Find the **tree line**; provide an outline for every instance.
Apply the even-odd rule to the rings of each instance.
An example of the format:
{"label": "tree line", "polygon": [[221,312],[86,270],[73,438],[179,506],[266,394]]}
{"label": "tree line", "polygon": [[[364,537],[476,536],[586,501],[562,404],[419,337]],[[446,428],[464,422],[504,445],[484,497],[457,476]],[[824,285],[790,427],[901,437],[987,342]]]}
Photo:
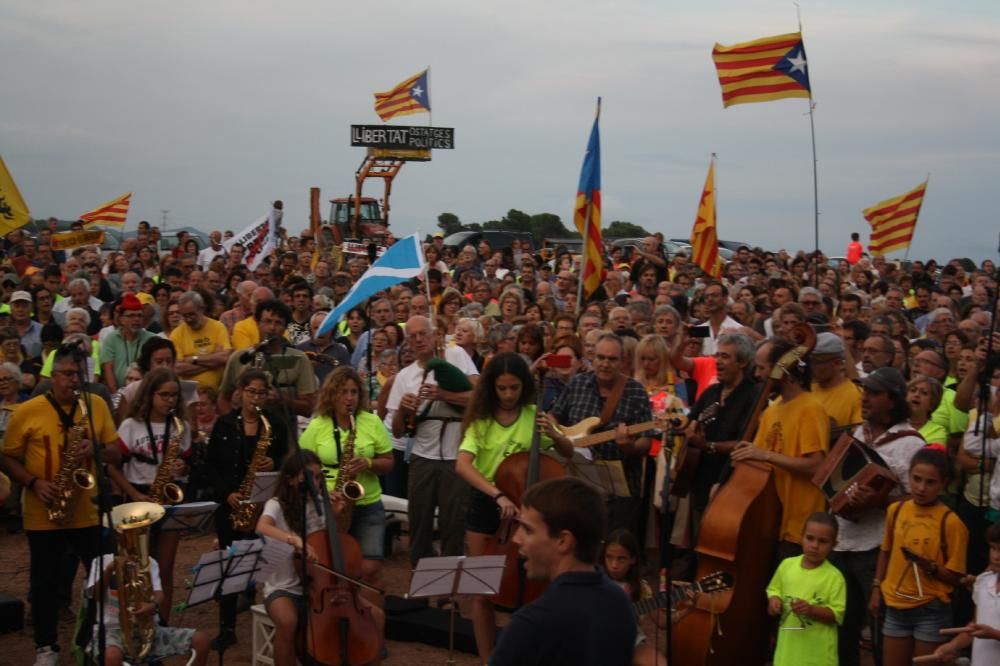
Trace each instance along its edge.
{"label": "tree line", "polygon": [[[516,209],[511,209],[500,219],[483,222],[463,223],[455,213],[445,212],[438,215],[438,226],[446,236],[463,231],[473,231],[496,230],[526,232],[531,233],[536,244],[540,244],[542,239],[550,238],[579,238],[580,234],[574,229],[567,228],[559,216],[551,213],[529,214]],[[603,229],[603,233],[606,238],[644,237],[651,234],[644,227],[627,221],[615,220]]]}

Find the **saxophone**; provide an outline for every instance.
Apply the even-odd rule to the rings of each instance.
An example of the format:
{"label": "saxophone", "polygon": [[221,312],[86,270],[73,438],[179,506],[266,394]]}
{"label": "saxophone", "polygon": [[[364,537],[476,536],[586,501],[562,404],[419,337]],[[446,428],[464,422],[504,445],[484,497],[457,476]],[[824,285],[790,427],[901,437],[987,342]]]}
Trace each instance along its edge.
{"label": "saxophone", "polygon": [[165,514],[163,506],[149,502],[132,502],[115,507],[112,512],[112,525],[117,534],[118,552],[114,559],[119,608],[120,635],[126,657],[134,661],[142,660],[149,654],[155,639],[157,620],[155,614],[136,615],[139,605],[154,602],[154,593],[150,571],[149,548],[150,527]]}
{"label": "saxophone", "polygon": [[365,490],[362,484],[355,479],[355,475],[348,471],[349,463],[353,460],[355,453],[356,429],[354,415],[350,414],[351,430],[348,438],[342,450],[338,465],[338,472],[333,491],[334,495],[344,498],[345,505],[338,519],[340,529],[345,530],[349,529],[354,504],[365,496]]}
{"label": "saxophone", "polygon": [[260,504],[254,503],[248,503],[251,497],[256,477],[257,469],[266,457],[272,438],[272,428],[269,420],[265,417],[261,408],[256,408],[261,424],[261,429],[257,444],[246,474],[238,491],[241,503],[230,515],[231,526],[235,532],[249,532],[254,529],[260,508]]}
{"label": "saxophone", "polygon": [[[175,412],[168,416],[168,423],[171,418],[175,427],[175,432],[171,434],[170,439],[164,450],[162,459],[153,482],[150,486],[148,495],[151,502],[158,504],[177,504],[183,502],[184,494],[180,486],[173,482],[175,462],[180,458],[180,448],[184,430],[183,422],[177,417]],[[155,446],[155,442],[151,442],[151,446]]]}
{"label": "saxophone", "polygon": [[65,523],[69,516],[70,504],[74,501],[80,490],[92,490],[96,485],[95,477],[85,468],[80,466],[76,456],[71,454],[88,433],[87,426],[88,411],[81,392],[77,392],[76,396],[80,413],[77,420],[68,432],[66,445],[62,453],[61,465],[52,481],[59,493],[58,498],[47,509],[48,520],[60,525]]}

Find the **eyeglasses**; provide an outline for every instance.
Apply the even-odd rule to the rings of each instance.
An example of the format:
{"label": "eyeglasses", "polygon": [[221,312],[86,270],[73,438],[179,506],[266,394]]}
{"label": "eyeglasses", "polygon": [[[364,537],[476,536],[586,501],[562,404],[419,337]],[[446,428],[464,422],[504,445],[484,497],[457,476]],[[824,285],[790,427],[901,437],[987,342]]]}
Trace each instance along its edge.
{"label": "eyeglasses", "polygon": [[0,382],[7,382],[12,381],[15,379],[13,377],[9,376],[0,376]]}

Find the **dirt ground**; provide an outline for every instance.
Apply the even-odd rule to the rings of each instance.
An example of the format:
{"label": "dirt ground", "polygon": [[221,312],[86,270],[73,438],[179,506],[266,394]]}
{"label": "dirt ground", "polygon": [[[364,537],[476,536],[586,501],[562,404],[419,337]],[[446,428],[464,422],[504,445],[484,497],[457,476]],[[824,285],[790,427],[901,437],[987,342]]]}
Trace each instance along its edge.
{"label": "dirt ground", "polygon": [[[26,600],[29,580],[29,562],[27,541],[23,533],[11,535],[0,527],[0,592]],[[417,643],[388,641],[389,658],[382,663],[387,665],[426,666],[446,664],[448,650]],[[30,625],[21,632],[0,635],[0,666],[30,666],[34,660],[34,647]],[[174,597],[176,603],[186,597],[185,576],[181,571],[188,571],[202,553],[211,549],[213,538],[207,535],[188,537],[182,541],[178,553]],[[218,625],[217,606],[210,602],[172,615],[171,624],[204,630],[211,637],[216,636]],[[252,665],[252,615],[248,612],[240,614],[237,624],[238,644],[226,650],[224,663],[228,666]],[[409,580],[408,562],[403,552],[396,553],[386,564],[386,589],[389,594],[403,595]],[[75,663],[69,655],[68,649],[73,625],[67,622],[60,625],[61,664],[68,666]],[[455,663],[459,666],[470,666],[480,663],[473,655],[455,652]],[[186,659],[175,658],[162,662],[167,666],[178,666],[186,663]],[[208,662],[214,666],[218,663],[217,654],[213,654]]]}

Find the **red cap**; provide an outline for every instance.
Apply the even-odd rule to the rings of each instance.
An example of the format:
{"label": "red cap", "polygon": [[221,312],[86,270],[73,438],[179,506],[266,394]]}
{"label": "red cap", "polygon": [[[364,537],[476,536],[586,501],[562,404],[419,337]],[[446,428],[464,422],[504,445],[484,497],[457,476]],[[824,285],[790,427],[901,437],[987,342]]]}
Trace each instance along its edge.
{"label": "red cap", "polygon": [[121,311],[143,311],[143,305],[136,296],[130,293],[125,293],[122,298],[118,309]]}

